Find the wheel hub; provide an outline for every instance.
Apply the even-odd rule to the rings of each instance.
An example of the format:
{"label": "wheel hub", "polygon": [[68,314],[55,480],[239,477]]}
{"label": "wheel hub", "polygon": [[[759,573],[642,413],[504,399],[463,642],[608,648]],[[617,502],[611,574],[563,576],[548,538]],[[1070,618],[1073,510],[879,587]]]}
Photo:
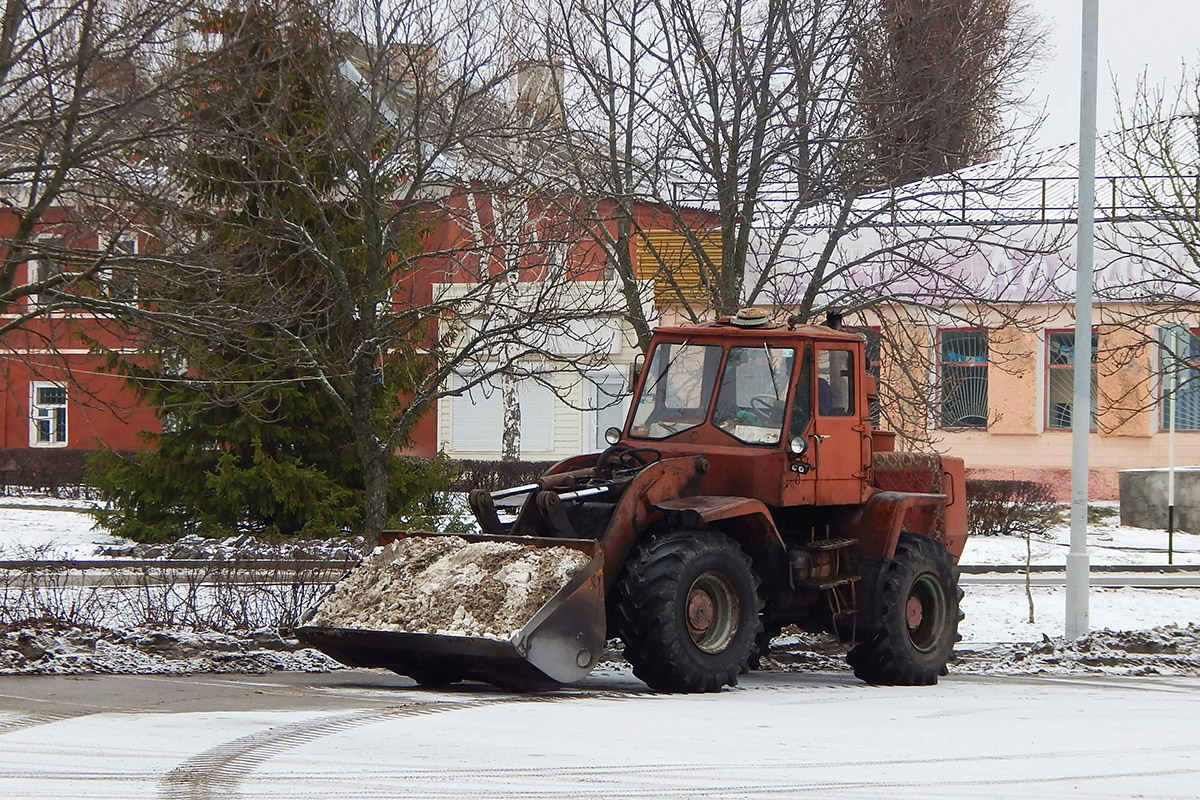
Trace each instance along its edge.
{"label": "wheel hub", "polygon": [[693,643],[701,650],[707,653],[719,653],[729,646],[737,633],[740,606],[736,592],[727,578],[715,572],[705,572],[694,580],[687,594],[684,610],[687,631]]}
{"label": "wheel hub", "polygon": [[914,595],[908,598],[906,606],[906,623],[910,631],[918,628],[923,618],[923,607],[920,599]]}
{"label": "wheel hub", "polygon": [[698,635],[702,636],[709,628],[713,622],[714,606],[713,599],[707,592],[693,588],[689,595],[687,611],[689,631],[694,638]]}
{"label": "wheel hub", "polygon": [[941,645],[946,621],[945,594],[937,577],[931,574],[923,574],[914,581],[910,589],[904,606],[905,621],[910,641],[919,652],[933,652]]}

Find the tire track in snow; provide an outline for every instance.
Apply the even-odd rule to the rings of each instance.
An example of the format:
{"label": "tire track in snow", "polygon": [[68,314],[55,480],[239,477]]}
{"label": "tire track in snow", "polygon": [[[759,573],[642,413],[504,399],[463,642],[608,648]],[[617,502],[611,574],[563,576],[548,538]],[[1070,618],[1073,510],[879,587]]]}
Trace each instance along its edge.
{"label": "tire track in snow", "polygon": [[[1070,750],[1032,753],[951,756],[928,758],[899,758],[864,760],[797,761],[788,763],[737,762],[719,763],[708,761],[691,763],[663,762],[617,765],[548,766],[540,765],[535,770],[539,774],[573,777],[624,775],[631,776],[677,772],[693,775],[702,770],[739,772],[769,772],[790,770],[860,768],[914,765],[938,766],[968,761],[972,763],[1047,760],[1105,755],[1094,750]],[[535,771],[529,767],[449,768],[441,767],[415,768],[400,768],[390,763],[383,773],[398,779],[430,777],[445,778],[480,778],[485,779],[517,776]],[[1140,753],[1155,754],[1168,752],[1195,753],[1194,745],[1181,745],[1171,748],[1120,749],[1120,755],[1133,756]],[[292,773],[301,778],[310,777],[314,780],[327,777],[329,773]]]}
{"label": "tire track in snow", "polygon": [[[996,797],[996,787],[1023,788],[1028,792],[1038,787],[1065,784],[1096,784],[1099,791],[1108,780],[1145,779],[1200,774],[1200,768],[1148,769],[1106,773],[1073,769],[1065,774],[1007,778],[972,778],[908,781],[901,779],[850,781],[842,780],[770,781],[759,776],[757,781],[695,787],[695,772],[690,773],[692,785],[650,786],[641,780],[622,786],[618,781],[624,777],[638,778],[662,774],[659,768],[625,771],[618,767],[608,767],[597,784],[573,782],[560,788],[524,789],[503,788],[503,797],[524,800],[562,800],[584,797],[594,800],[643,800],[648,797],[668,800],[698,800],[709,798],[789,798],[815,796],[843,796],[875,799],[901,790],[903,796],[945,797]],[[475,772],[468,777],[465,785],[449,775],[437,781],[437,786],[417,787],[403,783],[406,774],[389,772],[380,775],[387,780],[369,788],[346,786],[346,776],[322,775],[329,787],[314,782],[302,794],[289,789],[289,797],[295,800],[336,796],[344,800],[361,800],[402,796],[411,800],[493,800],[499,795],[491,772]],[[539,767],[520,770],[520,776],[528,778],[545,774],[547,770]],[[904,760],[891,763],[923,766],[924,760]],[[725,769],[710,763],[701,765],[706,770]],[[798,772],[807,764],[783,767]],[[761,765],[748,767],[744,769],[763,772]],[[290,781],[301,781],[306,776],[292,775]],[[372,778],[370,773],[361,775],[360,779]],[[974,762],[974,758],[956,759]],[[1053,754],[1068,757],[1076,754]],[[1015,756],[1011,760],[1025,760]]]}
{"label": "tire track in snow", "polygon": [[74,712],[58,712],[28,713],[18,714],[15,718],[0,720],[0,736],[35,727],[90,715],[98,712],[90,711],[76,711]]}
{"label": "tire track in snow", "polygon": [[404,704],[398,707],[351,712],[302,720],[256,732],[217,746],[192,757],[165,775],[160,784],[159,797],[163,800],[227,800],[238,795],[238,787],[243,777],[268,759],[308,742],[355,728],[395,719],[416,717],[506,704],[560,702],[575,699],[624,699],[642,696],[642,693],[586,692],[556,695],[529,695],[476,700]]}
{"label": "tire track in snow", "polygon": [[[817,769],[864,769],[914,765],[945,766],[956,763],[1052,761],[1106,756],[1093,750],[1060,751],[923,758],[872,759],[768,765],[728,764],[727,774],[752,770],[755,776],[735,777],[725,785],[698,787],[649,785],[644,779],[678,773],[694,778],[698,770],[726,770],[710,762],[690,764],[671,763],[475,769],[409,768],[389,764],[372,788],[347,786],[346,777],[327,773],[291,773],[289,780],[309,786],[313,797],[327,797],[332,792],[345,799],[392,796],[390,787],[405,785],[405,796],[416,798],[494,798],[496,781],[542,776],[569,784],[560,788],[506,790],[506,795],[533,800],[578,797],[583,781],[589,797],[618,799],[639,797],[708,798],[735,795],[767,798],[817,792],[854,795],[894,785],[889,781],[815,781],[763,780],[763,773]],[[391,708],[349,712],[286,724],[235,739],[192,757],[162,778],[159,796],[165,800],[206,800],[239,796],[240,784],[261,764],[296,747],[355,728],[392,720],[518,703],[555,703],[573,700],[646,699],[645,693],[588,692],[570,694],[524,696],[408,704]],[[970,790],[978,787],[1051,785],[1073,781],[1098,782],[1200,773],[1200,768],[1179,768],[978,780],[968,778],[922,781],[929,790]],[[1180,746],[1166,750],[1191,753],[1194,748]],[[1145,752],[1164,753],[1162,748],[1150,748]],[[1125,757],[1139,751],[1122,750]],[[432,779],[436,785],[418,785]],[[359,776],[370,781],[371,772]]]}

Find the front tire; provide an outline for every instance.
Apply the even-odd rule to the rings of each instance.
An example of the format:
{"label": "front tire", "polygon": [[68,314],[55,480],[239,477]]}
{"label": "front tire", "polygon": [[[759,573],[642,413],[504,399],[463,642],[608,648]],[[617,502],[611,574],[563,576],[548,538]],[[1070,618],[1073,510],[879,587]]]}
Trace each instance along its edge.
{"label": "front tire", "polygon": [[884,569],[879,598],[881,608],[880,627],[870,638],[856,646],[846,657],[856,676],[871,685],[934,685],[945,670],[957,637],[959,602],[963,594],[958,587],[958,572],[945,548],[935,540],[916,534],[902,533],[894,557]]}
{"label": "front tire", "polygon": [[763,626],[759,616],[763,603],[759,595],[759,580],[746,553],[730,538],[716,531],[693,530],[652,537],[630,557],[617,592],[617,620],[626,655],[635,675],[655,690],[667,692],[715,692],[725,685],[736,685],[738,673],[746,670]]}

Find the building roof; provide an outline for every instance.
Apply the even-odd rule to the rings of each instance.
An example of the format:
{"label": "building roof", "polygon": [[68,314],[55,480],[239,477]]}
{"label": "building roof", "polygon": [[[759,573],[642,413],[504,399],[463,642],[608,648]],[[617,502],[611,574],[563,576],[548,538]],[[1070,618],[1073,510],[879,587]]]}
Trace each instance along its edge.
{"label": "building roof", "polygon": [[[859,224],[895,226],[956,225],[1002,226],[1077,223],[1079,146],[1078,142],[998,159],[894,189],[865,194],[855,202]],[[1096,222],[1137,220],[1161,214],[1173,207],[1193,212],[1198,187],[1194,179],[1185,187],[1172,186],[1181,175],[1195,177],[1200,167],[1200,116],[1187,114],[1099,136],[1096,143]],[[1159,200],[1153,203],[1147,193],[1152,192]]]}
{"label": "building roof", "polygon": [[[1074,297],[1079,145],[1072,144],[1028,154],[1020,154],[858,198],[846,226],[835,235],[830,262],[824,266],[817,307],[831,304],[850,310],[888,300],[940,307],[981,302],[1028,303],[1064,303]],[[1097,300],[1156,302],[1200,300],[1200,275],[1180,237],[1197,230],[1195,220],[1200,202],[1200,117],[1188,114],[1101,136],[1097,142],[1095,289]],[[830,246],[832,205],[810,209],[799,226],[790,231],[772,266],[771,298],[780,305],[796,304],[809,287],[815,266]],[[763,274],[751,258],[746,285]],[[779,232],[761,231],[768,244]]]}

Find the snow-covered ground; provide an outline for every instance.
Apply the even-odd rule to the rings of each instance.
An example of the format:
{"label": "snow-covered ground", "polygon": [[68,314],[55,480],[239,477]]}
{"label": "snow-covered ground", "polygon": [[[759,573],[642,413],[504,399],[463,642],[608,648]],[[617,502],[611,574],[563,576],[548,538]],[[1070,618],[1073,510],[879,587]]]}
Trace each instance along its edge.
{"label": "snow-covered ground", "polygon": [[95,527],[94,519],[86,511],[87,501],[32,497],[26,498],[0,498],[0,559],[38,558],[85,559],[94,558],[99,547],[118,546],[127,542]]}
{"label": "snow-covered ground", "polygon": [[[1093,508],[1110,514],[1103,516],[1101,522],[1090,524],[1088,530],[1089,557],[1091,565],[1166,565],[1168,561],[1168,535],[1166,531],[1120,526],[1114,503],[1096,503]],[[1017,537],[977,536],[969,538],[959,563],[968,565],[1024,564],[1026,560],[1026,540]],[[1034,537],[1031,541],[1032,564],[1064,567],[1070,541],[1070,524],[1052,526],[1047,537]],[[1200,535],[1176,532],[1173,538],[1173,564],[1200,564]]]}
{"label": "snow-covered ground", "polygon": [[[969,584],[963,587],[965,595],[961,608],[965,616],[958,629],[966,643],[1036,642],[1044,636],[1059,637],[1064,635],[1065,613],[1065,596],[1063,586],[1033,586],[1035,623],[1028,623],[1029,609],[1023,586],[1018,584],[990,585]],[[1094,630],[1142,630],[1162,625],[1200,622],[1200,589],[1093,588],[1089,597],[1090,628]]]}
{"label": "snow-covered ground", "polygon": [[[240,697],[227,694],[228,679],[92,677],[84,694],[52,678],[6,679],[0,714],[0,796],[14,798],[95,798],[204,800],[208,798],[520,798],[524,800],[665,798],[862,798],[1195,798],[1200,774],[1200,681],[1193,678],[1058,679],[952,676],[933,687],[867,687],[844,675],[761,673],[746,676],[738,688],[713,695],[649,695],[623,674],[595,675],[575,689],[545,695],[517,696],[474,688],[458,692],[415,691],[401,678],[358,673],[287,680],[248,677]],[[60,692],[75,704],[55,703]]]}
{"label": "snow-covered ground", "polygon": [[[20,558],[17,554],[40,550],[50,557],[103,558],[106,550],[118,550],[133,544],[95,527],[93,519],[83,511],[93,506],[91,501],[30,496],[26,497],[0,497],[0,558]],[[1094,508],[1109,513],[1100,523],[1089,525],[1089,554],[1092,565],[1167,565],[1168,537],[1166,531],[1119,526],[1114,503],[1095,503]],[[1015,537],[980,537],[969,537],[960,564],[976,566],[1025,564],[1025,540]],[[1069,547],[1070,530],[1067,524],[1053,526],[1047,537],[1035,537],[1032,541],[1032,564],[1063,567]],[[1174,538],[1174,564],[1200,564],[1200,535],[1176,532]]]}

